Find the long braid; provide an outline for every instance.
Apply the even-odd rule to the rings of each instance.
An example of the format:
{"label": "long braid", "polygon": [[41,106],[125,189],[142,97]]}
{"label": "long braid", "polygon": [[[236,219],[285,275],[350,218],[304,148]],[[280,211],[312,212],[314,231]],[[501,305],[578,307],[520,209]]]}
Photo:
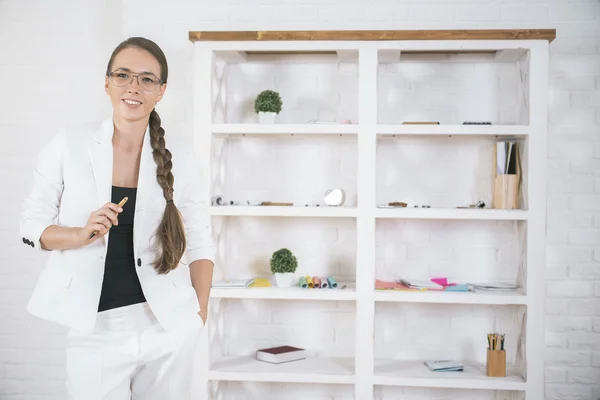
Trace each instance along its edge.
{"label": "long braid", "polygon": [[157,180],[161,187],[166,201],[166,205],[162,220],[157,229],[156,235],[158,239],[158,243],[162,250],[162,254],[154,261],[153,266],[159,274],[164,274],[176,268],[185,251],[186,245],[185,230],[181,216],[173,201],[173,191],[174,177],[171,171],[172,167],[172,158],[171,153],[165,146],[165,142],[164,138],[165,132],[161,125],[161,120],[157,112],[153,110],[150,115],[149,123],[150,131],[151,146],[153,150],[153,158],[157,166]]}

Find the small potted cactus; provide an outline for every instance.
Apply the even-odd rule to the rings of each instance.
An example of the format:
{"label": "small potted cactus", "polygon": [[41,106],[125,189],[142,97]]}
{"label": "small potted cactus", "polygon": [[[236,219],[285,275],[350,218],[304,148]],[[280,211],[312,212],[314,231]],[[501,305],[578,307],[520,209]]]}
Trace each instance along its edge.
{"label": "small potted cactus", "polygon": [[275,277],[276,285],[279,287],[289,287],[293,285],[296,270],[298,265],[297,259],[289,249],[285,248],[281,248],[273,253],[270,260],[270,267],[271,271]]}
{"label": "small potted cactus", "polygon": [[281,112],[282,106],[282,101],[279,93],[272,90],[264,90],[258,94],[255,100],[254,108],[256,113],[258,114],[260,124],[271,124],[275,123],[275,116]]}

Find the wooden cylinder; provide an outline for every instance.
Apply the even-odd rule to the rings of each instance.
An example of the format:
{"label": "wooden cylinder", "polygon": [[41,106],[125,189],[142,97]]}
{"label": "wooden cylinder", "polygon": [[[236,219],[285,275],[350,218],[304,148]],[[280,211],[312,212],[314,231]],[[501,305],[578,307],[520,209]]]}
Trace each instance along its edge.
{"label": "wooden cylinder", "polygon": [[487,357],[486,370],[487,376],[492,377],[506,377],[506,350],[493,350],[487,349]]}

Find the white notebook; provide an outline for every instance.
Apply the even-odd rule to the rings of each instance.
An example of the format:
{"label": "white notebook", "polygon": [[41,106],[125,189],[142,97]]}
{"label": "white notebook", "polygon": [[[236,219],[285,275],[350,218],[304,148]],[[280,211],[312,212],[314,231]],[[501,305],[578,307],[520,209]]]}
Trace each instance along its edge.
{"label": "white notebook", "polygon": [[516,290],[517,286],[513,284],[510,284],[498,282],[485,282],[483,283],[468,283],[468,286],[476,290],[500,291],[509,291]]}
{"label": "white notebook", "polygon": [[429,361],[425,361],[425,364],[433,371],[439,372],[448,371],[463,371],[463,364],[452,360],[431,360]]}
{"label": "white notebook", "polygon": [[402,283],[408,287],[416,289],[443,289],[444,287],[430,280],[420,279],[397,279],[396,282],[398,283]]}
{"label": "white notebook", "polygon": [[255,278],[241,278],[237,279],[227,279],[215,282],[212,285],[213,288],[246,288],[254,282]]}

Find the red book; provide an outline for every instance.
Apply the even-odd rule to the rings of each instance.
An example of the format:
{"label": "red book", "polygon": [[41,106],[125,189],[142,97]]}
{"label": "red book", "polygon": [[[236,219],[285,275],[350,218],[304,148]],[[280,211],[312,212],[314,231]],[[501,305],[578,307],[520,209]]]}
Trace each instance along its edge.
{"label": "red book", "polygon": [[261,349],[256,352],[256,360],[263,361],[276,364],[304,359],[306,358],[306,353],[305,349],[303,349],[291,346],[280,346],[276,347]]}

